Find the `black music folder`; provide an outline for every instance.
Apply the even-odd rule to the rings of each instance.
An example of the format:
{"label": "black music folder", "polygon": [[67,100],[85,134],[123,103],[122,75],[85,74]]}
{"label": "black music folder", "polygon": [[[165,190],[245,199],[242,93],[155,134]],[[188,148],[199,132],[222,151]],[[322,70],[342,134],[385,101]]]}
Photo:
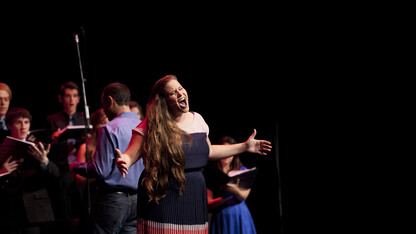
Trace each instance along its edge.
{"label": "black music folder", "polygon": [[35,137],[36,141],[40,141],[40,142],[48,144],[51,143],[51,139],[52,133],[56,131],[56,129],[38,129],[36,130],[31,130],[29,133],[29,135],[33,135]]}
{"label": "black music folder", "polygon": [[236,183],[239,178],[239,187],[247,189],[251,188],[254,183],[256,176],[258,172],[258,168],[254,167],[249,169],[231,171],[227,174],[218,169],[211,166],[209,166],[204,169],[204,174],[208,188],[215,192],[219,190],[221,186],[227,183]]}
{"label": "black music folder", "polygon": [[39,166],[39,161],[33,157],[33,156],[28,153],[29,147],[30,145],[36,146],[35,142],[26,141],[11,137],[12,136],[6,136],[6,137],[0,145],[0,165],[2,165],[6,160],[9,156],[13,156],[12,160],[16,160],[22,158],[24,159],[24,162],[18,167],[21,169],[31,169],[35,168]]}
{"label": "black music folder", "polygon": [[[68,139],[72,138],[77,139],[81,139],[83,135],[84,133],[85,135],[85,130],[86,126],[84,125],[69,125],[67,126],[61,130],[61,133],[59,137],[61,139]],[[91,125],[89,125],[87,130],[90,130],[94,127]]]}
{"label": "black music folder", "polygon": [[[85,133],[85,125],[69,125],[62,129],[61,130],[61,135],[58,137],[62,140],[63,140],[71,138],[77,139],[81,139]],[[28,133],[32,135],[36,138],[36,141],[40,141],[43,143],[51,143],[51,139],[52,133],[56,131],[58,129],[38,129],[36,130],[32,130]],[[94,127],[90,124],[87,130],[89,131]]]}

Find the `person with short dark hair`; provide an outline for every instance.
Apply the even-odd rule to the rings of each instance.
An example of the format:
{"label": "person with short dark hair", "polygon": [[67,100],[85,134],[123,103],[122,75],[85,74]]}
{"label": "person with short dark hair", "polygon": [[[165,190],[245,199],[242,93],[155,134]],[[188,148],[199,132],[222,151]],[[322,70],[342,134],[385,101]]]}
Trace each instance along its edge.
{"label": "person with short dark hair", "polygon": [[52,145],[49,155],[50,160],[54,162],[57,166],[58,171],[54,168],[46,168],[52,172],[60,176],[54,181],[50,181],[49,187],[55,214],[57,221],[57,226],[68,226],[70,230],[76,230],[83,210],[82,204],[82,200],[79,189],[76,184],[75,176],[69,172],[69,164],[76,160],[78,150],[81,144],[85,142],[85,139],[81,137],[68,139],[60,137],[62,132],[61,130],[69,125],[85,125],[85,114],[77,110],[80,100],[80,91],[79,87],[75,82],[67,81],[59,87],[58,101],[62,104],[62,110],[56,113],[47,116],[44,124],[44,128],[53,130],[51,138]]}
{"label": "person with short dark hair", "polygon": [[[0,206],[2,211],[0,213],[0,228],[1,232],[6,234],[25,233],[48,233],[51,222],[54,221],[54,214],[51,205],[49,194],[46,188],[46,179],[51,176],[44,170],[45,163],[48,163],[48,154],[50,149],[50,145],[45,145],[39,141],[38,144],[29,146],[29,154],[35,159],[27,158],[24,162],[22,159],[23,155],[10,155],[18,164],[17,169],[1,178],[6,180],[0,185]],[[32,116],[28,110],[18,107],[14,107],[6,114],[6,122],[12,138],[17,139],[17,141],[28,142],[27,137],[31,126]],[[25,165],[22,169],[23,163],[31,164],[30,166]]]}
{"label": "person with short dark hair", "polygon": [[[52,135],[52,142],[58,143],[60,134],[62,129],[69,125],[85,125],[85,118],[84,113],[78,111],[77,108],[80,101],[80,90],[78,85],[72,81],[68,81],[60,86],[60,91],[58,95],[58,100],[62,105],[62,111],[52,114],[46,117],[45,126],[46,129],[51,129],[56,130]],[[72,159],[71,162],[75,160],[75,158]]]}
{"label": "person with short dark hair", "polygon": [[92,161],[83,163],[79,162],[73,162],[70,167],[71,171],[87,178],[95,178],[98,185],[98,192],[95,203],[95,209],[93,213],[92,233],[137,233],[137,202],[138,182],[144,167],[141,160],[133,166],[128,176],[124,180],[121,173],[116,167],[117,154],[116,149],[126,150],[129,144],[133,130],[141,121],[136,114],[129,109],[130,91],[127,85],[117,82],[108,85],[103,89],[101,100],[101,104],[107,117],[110,121],[102,126],[98,131],[96,147]]}

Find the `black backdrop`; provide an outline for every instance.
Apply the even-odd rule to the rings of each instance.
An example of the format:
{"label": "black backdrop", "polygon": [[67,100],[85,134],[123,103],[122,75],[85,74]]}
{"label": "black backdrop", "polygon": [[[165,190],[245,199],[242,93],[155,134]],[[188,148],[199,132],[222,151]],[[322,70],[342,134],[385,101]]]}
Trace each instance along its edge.
{"label": "black backdrop", "polygon": [[[222,135],[230,135],[240,142],[245,141],[255,127],[258,133],[257,138],[270,140],[273,144],[273,151],[267,156],[241,155],[243,162],[249,167],[256,166],[260,168],[259,174],[247,203],[255,221],[259,233],[266,233],[273,229],[279,234],[281,227],[288,232],[299,227],[300,217],[305,214],[302,206],[307,203],[305,195],[298,195],[299,187],[306,182],[298,164],[304,160],[302,153],[297,152],[298,137],[305,139],[304,131],[299,125],[309,121],[307,117],[314,101],[310,97],[316,81],[304,76],[313,68],[305,61],[309,54],[299,33],[290,34],[298,29],[290,29],[292,17],[282,17],[274,8],[262,7],[252,8],[248,5],[239,10],[232,7],[204,10],[198,8],[186,13],[155,9],[144,18],[142,9],[136,13],[102,11],[92,8],[46,10],[16,15],[4,24],[1,81],[7,83],[13,91],[12,107],[25,107],[33,114],[32,129],[42,128],[44,117],[61,109],[57,97],[59,86],[66,81],[71,80],[82,86],[74,33],[78,33],[88,102],[91,113],[98,108],[102,88],[111,82],[118,81],[127,84],[132,92],[132,98],[145,107],[150,90],[156,80],[167,74],[175,74],[188,92],[191,110],[201,113],[210,127],[210,139],[214,144]],[[83,111],[83,103],[79,103],[79,110]],[[282,208],[283,218],[279,215]],[[21,15],[25,20],[18,20]]]}

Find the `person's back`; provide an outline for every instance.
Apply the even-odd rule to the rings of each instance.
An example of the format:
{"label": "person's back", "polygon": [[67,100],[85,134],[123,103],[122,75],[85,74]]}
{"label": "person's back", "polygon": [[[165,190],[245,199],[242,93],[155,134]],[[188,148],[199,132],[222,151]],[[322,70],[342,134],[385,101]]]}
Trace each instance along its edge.
{"label": "person's back", "polygon": [[[126,179],[122,179],[122,175],[115,167],[116,154],[114,149],[118,148],[127,149],[132,133],[132,129],[141,122],[138,118],[136,113],[130,112],[124,112],[103,126],[99,131],[97,137],[97,144],[94,156],[93,163],[96,169],[93,173],[98,185],[98,191],[95,210],[93,216],[95,220],[93,227],[93,233],[101,233],[117,229],[118,231],[123,230],[127,233],[136,233],[137,186],[140,175],[144,168],[143,163],[137,163],[136,167],[131,171]],[[107,216],[110,214],[117,219],[115,226],[112,226],[114,220],[109,220]]]}
{"label": "person's back", "polygon": [[93,215],[92,233],[136,233],[137,227],[137,199],[138,181],[144,168],[142,161],[138,163],[124,180],[116,166],[117,154],[116,149],[127,149],[131,139],[133,130],[141,121],[135,113],[130,111],[129,105],[130,97],[130,92],[126,85],[118,83],[111,83],[104,88],[101,99],[101,103],[104,109],[106,115],[110,121],[98,130],[97,137],[96,148],[92,162],[73,162],[70,167],[71,171],[87,178],[95,178],[98,185],[98,194]]}
{"label": "person's back", "polygon": [[[137,190],[138,179],[142,171],[137,169],[141,166],[139,166],[129,174],[129,178],[122,180],[118,180],[122,178],[118,170],[114,170],[115,166],[114,161],[116,157],[115,149],[127,149],[130,140],[132,135],[132,131],[141,121],[134,112],[124,112],[107,123],[98,131],[96,151],[94,155],[94,160],[100,169],[98,172],[98,178],[102,180],[100,189],[105,190],[110,190],[119,188],[122,189],[128,189]],[[113,157],[107,155],[111,153]],[[131,186],[133,184],[136,186]]]}

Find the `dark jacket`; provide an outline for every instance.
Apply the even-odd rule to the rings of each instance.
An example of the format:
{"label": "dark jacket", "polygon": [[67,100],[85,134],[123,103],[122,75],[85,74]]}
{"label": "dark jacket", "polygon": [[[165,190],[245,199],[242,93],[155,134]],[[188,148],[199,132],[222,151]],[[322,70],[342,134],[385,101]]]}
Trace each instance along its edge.
{"label": "dark jacket", "polygon": [[[78,216],[80,206],[76,203],[80,203],[79,192],[74,179],[69,172],[68,155],[68,147],[66,139],[62,139],[57,143],[52,143],[49,155],[48,153],[49,163],[46,168],[46,172],[52,176],[48,182],[48,191],[51,197],[56,218],[63,219]],[[47,116],[45,123],[45,129],[55,129],[59,128],[62,129],[69,125],[69,115],[63,111]],[[85,125],[85,118],[84,114],[80,112],[76,112],[73,116],[73,125]],[[86,140],[81,139],[77,139],[74,146],[77,151],[80,145]]]}
{"label": "dark jacket", "polygon": [[48,175],[40,166],[33,169],[21,170],[19,169],[11,173],[0,178],[0,205],[2,212],[0,212],[0,227],[5,229],[10,228],[22,228],[32,224],[52,221],[55,219],[49,195],[46,188],[46,183]]}

